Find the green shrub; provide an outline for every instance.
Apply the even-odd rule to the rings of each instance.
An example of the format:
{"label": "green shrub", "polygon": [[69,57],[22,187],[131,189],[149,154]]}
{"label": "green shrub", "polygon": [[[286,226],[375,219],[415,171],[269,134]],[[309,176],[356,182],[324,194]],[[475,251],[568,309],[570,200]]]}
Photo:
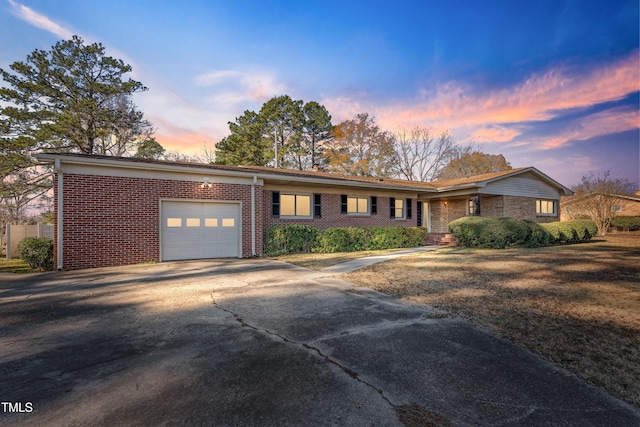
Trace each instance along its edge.
{"label": "green shrub", "polygon": [[291,224],[293,225],[276,225],[268,229],[265,244],[264,252],[268,255],[278,255],[294,253],[306,253],[310,252],[316,242],[318,234],[318,228],[314,226]]}
{"label": "green shrub", "polygon": [[557,222],[558,226],[560,230],[561,236],[561,241],[568,243],[574,243],[579,241],[577,232],[575,228],[571,223],[567,222]]}
{"label": "green shrub", "polygon": [[[369,233],[369,238],[366,245],[369,250],[373,250],[393,248],[404,247],[405,236],[403,232],[403,227],[372,227],[367,230]],[[421,243],[424,244],[424,239]]]}
{"label": "green shrub", "polygon": [[314,226],[294,225],[277,225],[269,228],[265,242],[264,253],[271,256],[294,253],[305,253],[312,252],[324,253],[347,252],[365,250],[372,250],[419,246],[425,244],[427,229],[422,227],[334,227],[321,230]]}
{"label": "green shrub", "polygon": [[326,253],[344,252],[364,250],[375,250],[408,247],[416,247],[425,243],[427,232],[426,228],[418,227],[345,227],[327,228],[320,231],[313,252]]}
{"label": "green shrub", "polygon": [[401,227],[403,234],[403,241],[401,247],[406,247],[408,248],[420,246],[425,244],[428,232],[427,228],[423,227]]}
{"label": "green shrub", "polygon": [[578,237],[578,241],[584,242],[585,241],[590,241],[592,237],[597,236],[597,226],[594,221],[582,219],[580,220],[567,221],[575,228]]}
{"label": "green shrub", "polygon": [[327,228],[320,231],[316,241],[316,245],[313,249],[314,252],[329,253],[352,251],[354,250],[355,244],[350,238],[348,228]]}
{"label": "green shrub", "polygon": [[551,223],[544,223],[539,225],[547,232],[549,236],[549,242],[553,244],[562,242],[562,234],[559,228],[556,221]]}
{"label": "green shrub", "polygon": [[452,221],[449,225],[449,229],[461,246],[487,248],[503,248],[515,246],[537,246],[546,240],[542,231],[527,221],[512,218],[500,217],[483,218],[479,217],[465,217]]}
{"label": "green shrub", "polygon": [[550,234],[550,243],[572,243],[589,241],[593,236],[597,235],[597,227],[594,222],[587,220],[572,220],[574,221],[554,222],[541,224],[542,228]]}
{"label": "green shrub", "polygon": [[548,246],[550,242],[550,236],[548,232],[539,224],[534,221],[526,220],[525,221],[528,225],[530,230],[530,234],[525,242],[525,246],[530,247],[541,247]]}
{"label": "green shrub", "polygon": [[462,218],[450,222],[449,227],[450,231],[458,241],[458,245],[466,247],[476,247],[480,245],[483,225],[486,223],[486,218],[476,217],[468,217]]}
{"label": "green shrub", "polygon": [[640,230],[640,217],[634,216],[617,216],[612,219],[611,227],[619,231],[629,231]]}
{"label": "green shrub", "polygon": [[18,256],[33,269],[46,270],[53,270],[53,241],[47,238],[27,237],[18,243]]}

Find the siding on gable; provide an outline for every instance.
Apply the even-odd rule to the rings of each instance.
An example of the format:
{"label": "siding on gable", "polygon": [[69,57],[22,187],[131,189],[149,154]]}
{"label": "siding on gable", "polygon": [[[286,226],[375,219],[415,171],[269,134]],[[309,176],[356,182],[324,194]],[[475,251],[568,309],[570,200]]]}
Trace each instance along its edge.
{"label": "siding on gable", "polygon": [[530,173],[507,178],[487,184],[484,188],[479,188],[478,192],[484,194],[505,195],[509,196],[528,197],[540,199],[546,199],[559,200],[561,195],[559,190],[542,181]]}

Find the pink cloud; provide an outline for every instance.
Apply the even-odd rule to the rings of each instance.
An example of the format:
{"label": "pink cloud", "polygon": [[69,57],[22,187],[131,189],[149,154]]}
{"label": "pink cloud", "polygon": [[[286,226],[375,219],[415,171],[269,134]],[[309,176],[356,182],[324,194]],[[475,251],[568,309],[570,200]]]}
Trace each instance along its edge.
{"label": "pink cloud", "polygon": [[[376,116],[378,124],[385,129],[393,130],[421,125],[429,126],[436,130],[448,129],[457,134],[463,133],[487,142],[493,135],[496,142],[509,142],[519,135],[517,131],[509,130],[503,125],[528,121],[549,120],[559,116],[563,110],[587,107],[600,103],[619,100],[634,92],[640,91],[640,73],[639,52],[635,51],[626,57],[581,75],[574,70],[566,67],[553,68],[544,73],[532,75],[524,81],[512,87],[483,93],[459,82],[448,82],[432,90],[423,89],[418,92],[415,100],[379,105],[363,97],[353,98],[344,97],[324,99],[323,102],[336,118],[350,117],[353,111],[370,113]],[[637,120],[626,118],[617,124],[608,120],[609,131],[613,132],[628,129],[630,125],[638,127]],[[594,130],[584,126],[584,133],[575,135],[579,139],[586,139]]]}
{"label": "pink cloud", "polygon": [[511,141],[516,137],[522,133],[520,131],[500,126],[491,125],[489,126],[481,127],[472,133],[471,137],[473,141],[480,143],[503,142],[507,142]]}
{"label": "pink cloud", "polygon": [[544,142],[542,147],[546,149],[555,148],[563,145],[570,141],[577,140],[585,140],[593,137],[640,128],[640,114],[636,111],[626,111],[620,108],[616,108],[598,113],[582,119],[569,129]]}
{"label": "pink cloud", "polygon": [[212,146],[214,143],[210,136],[206,134],[194,132],[174,133],[169,133],[157,132],[154,136],[159,143],[168,151],[179,152],[185,154],[198,154],[202,152],[204,146]]}

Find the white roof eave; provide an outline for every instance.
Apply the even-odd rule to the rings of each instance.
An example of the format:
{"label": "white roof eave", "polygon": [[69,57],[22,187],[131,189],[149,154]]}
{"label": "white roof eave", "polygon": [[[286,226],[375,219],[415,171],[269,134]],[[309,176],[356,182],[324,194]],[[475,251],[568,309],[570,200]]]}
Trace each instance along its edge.
{"label": "white roof eave", "polygon": [[311,177],[290,175],[272,174],[262,171],[237,171],[225,169],[217,169],[211,168],[206,165],[184,165],[180,164],[172,165],[167,164],[129,161],[120,158],[116,159],[95,158],[91,157],[67,156],[63,154],[47,153],[39,153],[34,155],[37,159],[52,162],[58,159],[63,163],[102,166],[127,169],[140,169],[157,171],[194,173],[196,171],[204,175],[217,176],[250,177],[256,176],[258,179],[262,179],[266,182],[293,181],[297,183],[363,188],[370,188],[409,192],[436,193],[436,189],[402,186],[391,184],[386,184],[382,181],[379,183],[352,181],[339,178],[323,177]]}

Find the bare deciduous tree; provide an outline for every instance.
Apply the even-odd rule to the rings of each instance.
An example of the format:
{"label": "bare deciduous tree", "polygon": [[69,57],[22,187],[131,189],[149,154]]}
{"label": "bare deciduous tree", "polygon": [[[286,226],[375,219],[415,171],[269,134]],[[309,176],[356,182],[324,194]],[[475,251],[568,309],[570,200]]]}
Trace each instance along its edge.
{"label": "bare deciduous tree", "polygon": [[395,134],[396,150],[397,174],[399,178],[414,181],[433,181],[444,167],[449,163],[454,152],[454,138],[446,131],[436,134],[432,132],[430,128],[417,126],[410,131],[403,130]]}
{"label": "bare deciduous tree", "polygon": [[575,194],[568,202],[571,206],[572,215],[587,215],[595,222],[598,228],[598,234],[603,237],[610,226],[615,213],[615,207],[619,202],[615,195],[627,194],[632,192],[632,184],[625,180],[617,178],[611,178],[609,170],[601,175],[592,173],[582,177],[581,183],[573,188]]}

